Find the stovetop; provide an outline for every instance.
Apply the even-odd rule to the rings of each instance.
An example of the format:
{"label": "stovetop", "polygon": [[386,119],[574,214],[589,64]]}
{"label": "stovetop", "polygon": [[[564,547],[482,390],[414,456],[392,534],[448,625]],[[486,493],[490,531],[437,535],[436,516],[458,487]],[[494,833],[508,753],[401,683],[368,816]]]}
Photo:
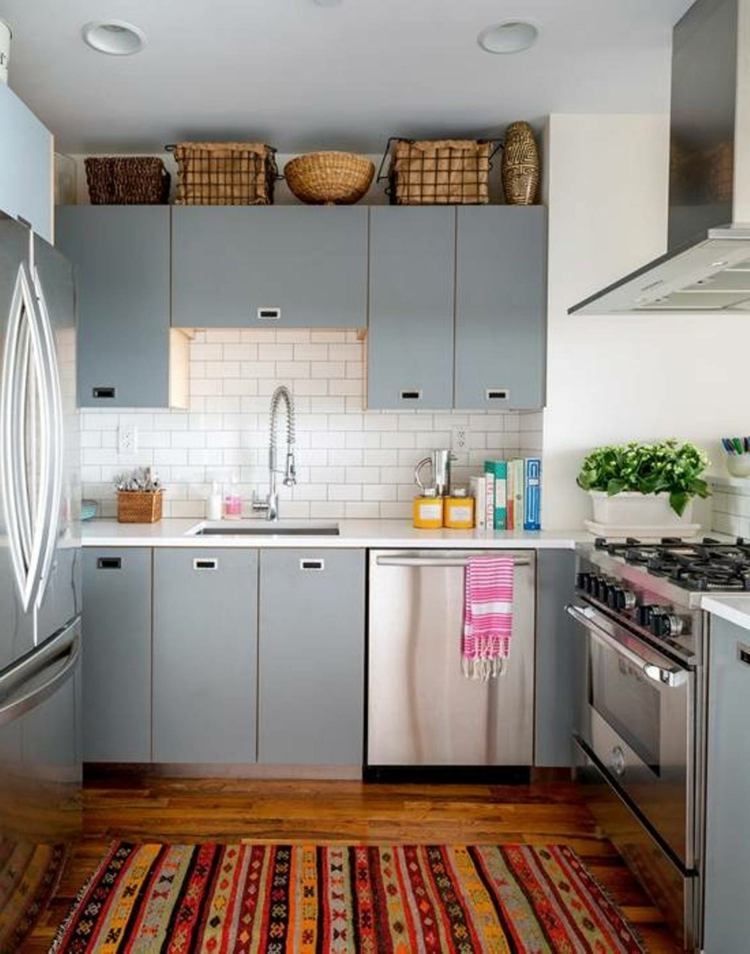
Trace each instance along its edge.
{"label": "stovetop", "polygon": [[652,644],[692,667],[701,661],[704,620],[701,602],[706,593],[729,595],[750,592],[750,542],[740,538],[729,544],[706,536],[700,541],[665,538],[658,542],[643,541],[633,538],[615,541],[598,538],[591,544],[579,545],[576,590],[584,600],[632,630]]}
{"label": "stovetop", "polygon": [[626,563],[645,569],[651,576],[665,578],[671,583],[683,589],[695,592],[716,592],[727,593],[750,592],[750,542],[738,537],[734,543],[725,543],[706,536],[701,542],[692,541],[686,542],[678,538],[664,538],[659,543],[643,542],[633,538],[615,542],[600,538],[595,541],[594,548],[620,558]]}

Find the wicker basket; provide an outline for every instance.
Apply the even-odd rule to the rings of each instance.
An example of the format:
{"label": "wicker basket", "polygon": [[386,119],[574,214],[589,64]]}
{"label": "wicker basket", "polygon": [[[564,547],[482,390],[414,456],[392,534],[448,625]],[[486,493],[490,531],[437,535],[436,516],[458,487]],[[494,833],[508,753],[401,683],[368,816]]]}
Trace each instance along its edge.
{"label": "wicker basket", "polygon": [[418,141],[402,139],[390,139],[386,152],[390,149],[389,185],[387,192],[392,204],[415,205],[458,204],[489,204],[489,174],[494,145],[489,141],[457,140]]}
{"label": "wicker basket", "polygon": [[117,517],[119,523],[156,523],[162,518],[162,512],[163,490],[153,492],[137,491],[117,491],[118,512]]}
{"label": "wicker basket", "polygon": [[169,198],[170,176],[161,159],[154,157],[89,157],[84,161],[91,204],[111,204],[118,205],[141,204],[166,204]]}
{"label": "wicker basket", "polygon": [[362,156],[350,153],[333,151],[323,151],[303,155],[290,160],[284,168],[284,175],[290,189],[297,198],[308,204],[354,204],[364,197],[371,185],[375,170],[374,164],[368,159]]}
{"label": "wicker basket", "polygon": [[182,142],[172,147],[178,166],[178,175],[176,205],[269,205],[273,203],[273,192],[277,171],[274,149],[262,143],[210,142]]}

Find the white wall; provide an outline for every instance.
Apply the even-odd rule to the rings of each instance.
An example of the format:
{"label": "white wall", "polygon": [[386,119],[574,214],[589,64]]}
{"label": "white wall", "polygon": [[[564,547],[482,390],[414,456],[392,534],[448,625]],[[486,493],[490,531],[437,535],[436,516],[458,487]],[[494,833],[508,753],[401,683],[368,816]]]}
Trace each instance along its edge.
{"label": "white wall", "polygon": [[[297,409],[298,486],[281,489],[281,515],[290,518],[409,518],[415,489],[413,466],[433,448],[450,446],[452,429],[461,426],[468,431],[468,450],[460,453],[454,469],[455,483],[467,483],[470,475],[482,473],[485,458],[538,455],[541,437],[541,414],[506,411],[480,412],[365,411],[365,346],[353,330],[278,329],[213,329],[198,331],[190,347],[190,410],[85,410],[82,416],[83,496],[99,500],[103,516],[113,515],[116,510],[112,480],[115,473],[138,466],[153,465],[166,485],[165,516],[203,518],[205,498],[214,479],[226,486],[236,475],[239,492],[247,503],[254,492],[267,493],[268,406],[273,389],[282,382],[290,386]],[[118,428],[124,424],[138,428],[138,453],[118,454]]]}
{"label": "white wall", "polygon": [[587,496],[574,485],[580,460],[591,447],[607,442],[670,437],[694,440],[708,451],[717,472],[724,470],[718,437],[728,434],[750,434],[750,319],[741,316],[567,317],[566,308],[665,250],[668,170],[668,117],[657,115],[626,116],[552,115],[548,123],[546,184],[549,224],[548,405],[544,415],[544,527],[551,529],[577,526],[588,513]]}

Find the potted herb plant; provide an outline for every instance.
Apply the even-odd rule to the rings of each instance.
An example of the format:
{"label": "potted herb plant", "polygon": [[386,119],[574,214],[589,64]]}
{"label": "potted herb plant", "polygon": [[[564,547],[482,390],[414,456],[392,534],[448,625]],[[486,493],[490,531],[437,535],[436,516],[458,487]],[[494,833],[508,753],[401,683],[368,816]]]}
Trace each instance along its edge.
{"label": "potted herb plant", "polygon": [[592,451],[583,461],[576,483],[592,497],[594,522],[599,526],[626,528],[679,528],[691,524],[693,497],[707,498],[709,491],[703,475],[709,464],[708,457],[690,442],[680,444],[673,439],[654,443],[630,442],[626,444],[600,447]]}

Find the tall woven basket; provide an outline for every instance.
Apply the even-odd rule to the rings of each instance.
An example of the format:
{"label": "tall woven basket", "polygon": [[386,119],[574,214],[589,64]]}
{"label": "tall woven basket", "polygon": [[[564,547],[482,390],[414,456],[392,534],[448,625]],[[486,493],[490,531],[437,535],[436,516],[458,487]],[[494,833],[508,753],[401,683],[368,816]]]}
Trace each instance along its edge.
{"label": "tall woven basket", "polygon": [[173,150],[178,166],[176,204],[187,205],[269,205],[273,203],[274,183],[277,177],[275,150],[270,146],[260,143],[220,142],[182,142],[167,148]]}

